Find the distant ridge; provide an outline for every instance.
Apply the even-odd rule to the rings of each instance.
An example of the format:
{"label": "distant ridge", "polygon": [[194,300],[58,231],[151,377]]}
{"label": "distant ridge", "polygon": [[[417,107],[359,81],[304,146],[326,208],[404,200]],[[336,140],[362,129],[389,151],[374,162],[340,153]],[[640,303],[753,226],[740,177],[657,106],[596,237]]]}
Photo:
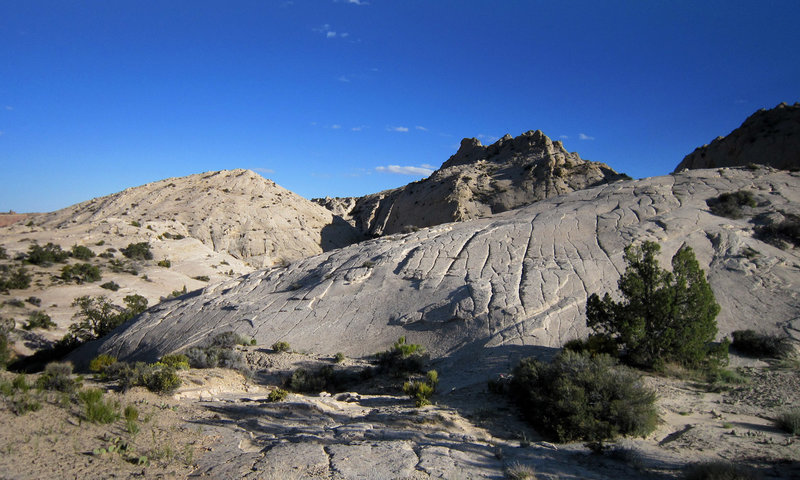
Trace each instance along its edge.
{"label": "distant ridge", "polygon": [[699,147],[681,161],[676,168],[676,172],[686,169],[712,168],[742,166],[753,164],[765,165],[780,169],[789,170],[800,168],[800,102],[793,105],[782,103],[770,110],[761,109],[746,119],[742,125],[724,137],[718,137],[709,144]]}
{"label": "distant ridge", "polygon": [[419,227],[427,227],[449,222],[474,219],[513,209],[555,196],[626,178],[605,164],[583,160],[577,153],[567,152],[560,141],[553,141],[538,130],[524,133],[514,139],[508,134],[490,146],[485,146],[476,138],[463,139],[459,150],[428,178],[398,188],[360,197],[313,199],[319,203],[349,221],[363,233],[372,236],[396,233]]}

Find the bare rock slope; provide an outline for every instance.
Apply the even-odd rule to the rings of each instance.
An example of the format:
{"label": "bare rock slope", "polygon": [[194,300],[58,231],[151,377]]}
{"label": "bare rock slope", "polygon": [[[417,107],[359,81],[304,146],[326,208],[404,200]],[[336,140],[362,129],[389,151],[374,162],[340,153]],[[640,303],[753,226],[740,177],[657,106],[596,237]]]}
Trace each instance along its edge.
{"label": "bare rock slope", "polygon": [[480,218],[588,187],[626,178],[604,164],[582,160],[578,154],[567,152],[560,141],[553,142],[540,131],[529,131],[515,138],[507,135],[490,146],[484,146],[475,138],[462,140],[459,150],[428,178],[407,185],[403,187],[357,198],[328,198],[314,200],[347,219],[364,233],[373,236],[396,233],[420,227],[427,227],[449,222]]}
{"label": "bare rock slope", "polygon": [[800,102],[793,105],[782,103],[771,110],[761,109],[752,115],[738,128],[724,137],[717,137],[711,144],[700,147],[683,159],[675,170],[742,166],[757,164],[788,170],[800,168]]}
{"label": "bare rock slope", "polygon": [[94,230],[112,227],[118,230],[129,230],[131,225],[146,229],[166,231],[170,234],[196,238],[217,252],[225,252],[256,267],[269,266],[286,262],[350,244],[358,240],[355,230],[329,211],[287,190],[249,170],[238,169],[219,171],[167,179],[128,189],[105,197],[97,198],[36,218],[35,225],[47,229],[57,229],[69,227],[75,224],[91,226]]}
{"label": "bare rock slope", "polygon": [[[127,360],[148,359],[203,343],[214,334],[230,329],[256,338],[260,345],[287,340],[295,349],[327,354],[341,351],[350,356],[368,355],[384,349],[400,336],[425,345],[445,375],[461,372],[464,381],[483,382],[491,369],[508,369],[513,356],[560,345],[585,333],[584,306],[589,293],[614,291],[623,266],[622,249],[633,241],[654,240],[662,244],[663,266],[684,243],[693,247],[723,309],[718,318],[721,336],[745,327],[774,332],[784,330],[796,336],[800,327],[800,256],[797,249],[782,250],[754,237],[753,215],[768,212],[800,213],[800,174],[770,170],[729,169],[692,171],[668,176],[608,184],[575,192],[483,219],[440,225],[408,234],[391,235],[298,261],[288,267],[255,272],[158,305],[97,344],[84,347],[74,358],[90,358],[101,350]],[[735,220],[711,214],[705,201],[724,192],[749,189],[760,203],[750,216]]]}

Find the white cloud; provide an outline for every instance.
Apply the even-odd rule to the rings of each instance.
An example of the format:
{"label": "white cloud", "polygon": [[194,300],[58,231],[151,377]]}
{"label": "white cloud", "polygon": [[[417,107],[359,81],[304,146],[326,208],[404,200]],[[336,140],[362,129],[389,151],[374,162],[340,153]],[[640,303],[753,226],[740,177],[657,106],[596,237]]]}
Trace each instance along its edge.
{"label": "white cloud", "polygon": [[569,136],[567,135],[560,135],[559,138],[561,139],[565,139],[563,140],[569,139]]}
{"label": "white cloud", "polygon": [[487,142],[492,143],[496,142],[499,138],[499,137],[488,135],[483,134],[479,134],[476,138],[478,138]]}
{"label": "white cloud", "polygon": [[7,106],[9,105],[5,106],[5,110],[9,111],[13,111],[11,110],[15,109],[11,106]]}
{"label": "white cloud", "polygon": [[369,2],[362,0],[335,0],[336,3],[345,3],[353,5],[363,6],[365,5],[369,5]]}
{"label": "white cloud", "polygon": [[326,33],[326,37],[328,38],[332,38],[336,37],[337,33],[334,31],[327,31]]}
{"label": "white cloud", "polygon": [[338,37],[345,38],[349,36],[349,33],[345,32],[339,32],[332,30],[330,24],[325,24],[321,26],[323,27],[312,29],[315,31],[324,34],[326,38],[334,38]]}
{"label": "white cloud", "polygon": [[364,130],[364,129],[368,127],[362,125],[361,126],[357,126],[350,128],[352,129],[350,130],[355,132]]}
{"label": "white cloud", "polygon": [[409,128],[408,127],[400,126],[397,126],[393,127],[388,127],[387,129],[388,131],[399,132],[408,132],[409,130]]}
{"label": "white cloud", "polygon": [[254,172],[269,174],[275,173],[274,169],[258,167],[254,167],[250,169],[254,171],[256,171]]}
{"label": "white cloud", "polygon": [[345,83],[349,83],[350,81],[350,80],[347,76],[343,75],[342,75],[338,77],[338,81]]}
{"label": "white cloud", "polygon": [[579,139],[582,140],[595,140],[595,137],[590,136],[583,133],[579,133]]}
{"label": "white cloud", "polygon": [[430,165],[414,166],[409,166],[390,165],[386,166],[380,166],[375,168],[376,171],[384,173],[388,173],[404,175],[423,176],[427,176],[433,173],[434,169]]}
{"label": "white cloud", "polygon": [[417,130],[424,131],[428,131],[428,129],[426,127],[422,126],[415,126],[416,131]]}

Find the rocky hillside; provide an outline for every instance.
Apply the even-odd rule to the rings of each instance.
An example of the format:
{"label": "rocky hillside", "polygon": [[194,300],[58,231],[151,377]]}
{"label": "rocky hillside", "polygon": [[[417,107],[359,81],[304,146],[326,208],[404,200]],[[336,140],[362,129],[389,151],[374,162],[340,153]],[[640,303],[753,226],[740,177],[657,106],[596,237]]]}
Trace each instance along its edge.
{"label": "rocky hillside", "polygon": [[171,178],[128,189],[112,195],[94,199],[51,213],[36,217],[34,226],[50,230],[85,224],[91,231],[107,231],[122,235],[148,234],[147,231],[196,238],[217,252],[225,252],[256,267],[280,264],[350,244],[359,239],[354,229],[324,209],[249,170],[238,169],[197,174],[179,178]]}
{"label": "rocky hillside", "polygon": [[793,105],[782,103],[770,110],[762,109],[752,115],[738,128],[724,137],[717,137],[712,143],[698,148],[682,160],[675,170],[725,167],[742,166],[753,164],[767,165],[775,168],[791,170],[800,168],[800,102]]}
{"label": "rocky hillside", "polygon": [[[149,359],[207,341],[214,334],[231,329],[256,338],[261,345],[285,340],[298,350],[327,354],[342,352],[353,357],[382,351],[401,335],[426,346],[434,358],[445,359],[438,367],[445,375],[457,365],[467,381],[485,382],[487,370],[509,367],[513,356],[538,348],[545,350],[586,334],[584,311],[588,294],[614,290],[623,267],[622,248],[634,241],[653,240],[662,244],[662,265],[684,244],[691,245],[708,276],[722,310],[718,318],[721,336],[742,328],[800,333],[798,285],[800,281],[800,251],[788,245],[785,251],[754,236],[754,222],[781,211],[786,217],[800,213],[800,174],[763,169],[694,170],[676,175],[607,184],[571,193],[483,219],[441,225],[412,233],[391,235],[298,261],[287,267],[263,270],[210,287],[188,298],[164,302],[98,344],[88,346],[78,354],[85,360],[104,350],[126,360]],[[750,190],[758,204],[736,220],[712,214],[706,202],[724,192]],[[453,157],[450,169],[459,167],[458,157]]]}
{"label": "rocky hillside", "polygon": [[544,199],[593,186],[626,178],[604,164],[582,160],[578,154],[567,152],[560,141],[553,142],[540,131],[529,131],[515,138],[507,135],[492,145],[484,146],[475,138],[462,140],[459,150],[429,177],[400,188],[356,198],[318,199],[314,200],[348,220],[362,232],[371,236],[390,234],[457,221],[470,220],[513,209]]}

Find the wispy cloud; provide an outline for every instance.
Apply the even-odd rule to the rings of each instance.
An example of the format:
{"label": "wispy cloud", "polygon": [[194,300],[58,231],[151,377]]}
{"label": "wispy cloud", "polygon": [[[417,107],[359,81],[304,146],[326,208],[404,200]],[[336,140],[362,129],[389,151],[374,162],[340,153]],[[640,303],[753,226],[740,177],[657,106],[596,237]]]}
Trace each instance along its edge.
{"label": "wispy cloud", "polygon": [[392,127],[387,127],[387,131],[398,132],[408,132],[409,128],[408,127],[400,126],[390,126]]}
{"label": "wispy cloud", "polygon": [[314,31],[321,33],[327,38],[345,38],[349,37],[349,33],[345,32],[338,32],[332,29],[329,24],[324,24],[322,27],[314,29]]}
{"label": "wispy cloud", "polygon": [[595,140],[595,137],[590,136],[583,133],[579,133],[579,139],[582,140]]}
{"label": "wispy cloud", "polygon": [[341,129],[341,125],[337,124],[334,124],[329,128],[334,129]]}
{"label": "wispy cloud", "polygon": [[563,140],[569,139],[569,136],[567,135],[560,135],[559,138],[561,139],[565,139]]}
{"label": "wispy cloud", "polygon": [[3,108],[8,111],[11,111],[15,108],[12,106],[7,105]]}
{"label": "wispy cloud", "polygon": [[349,83],[351,81],[346,75],[342,75],[338,77],[338,81],[345,83]]}
{"label": "wispy cloud", "polygon": [[362,6],[369,5],[369,2],[362,0],[335,0],[335,3],[344,3],[354,5]]}
{"label": "wispy cloud", "polygon": [[388,173],[404,175],[421,176],[427,176],[433,173],[434,169],[429,165],[425,164],[420,166],[403,166],[397,165],[379,166],[375,168],[376,171],[384,173]]}
{"label": "wispy cloud", "polygon": [[500,138],[496,136],[486,135],[484,134],[480,134],[476,137],[487,142],[492,143],[496,142]]}
{"label": "wispy cloud", "polygon": [[256,171],[254,172],[269,174],[275,173],[274,169],[259,167],[254,167],[250,169],[254,171]]}
{"label": "wispy cloud", "polygon": [[417,130],[424,131],[428,131],[428,129],[426,127],[422,126],[415,126],[416,131]]}
{"label": "wispy cloud", "polygon": [[360,126],[356,126],[351,128],[351,131],[357,132],[360,131],[364,130],[364,129],[369,127],[361,125]]}

